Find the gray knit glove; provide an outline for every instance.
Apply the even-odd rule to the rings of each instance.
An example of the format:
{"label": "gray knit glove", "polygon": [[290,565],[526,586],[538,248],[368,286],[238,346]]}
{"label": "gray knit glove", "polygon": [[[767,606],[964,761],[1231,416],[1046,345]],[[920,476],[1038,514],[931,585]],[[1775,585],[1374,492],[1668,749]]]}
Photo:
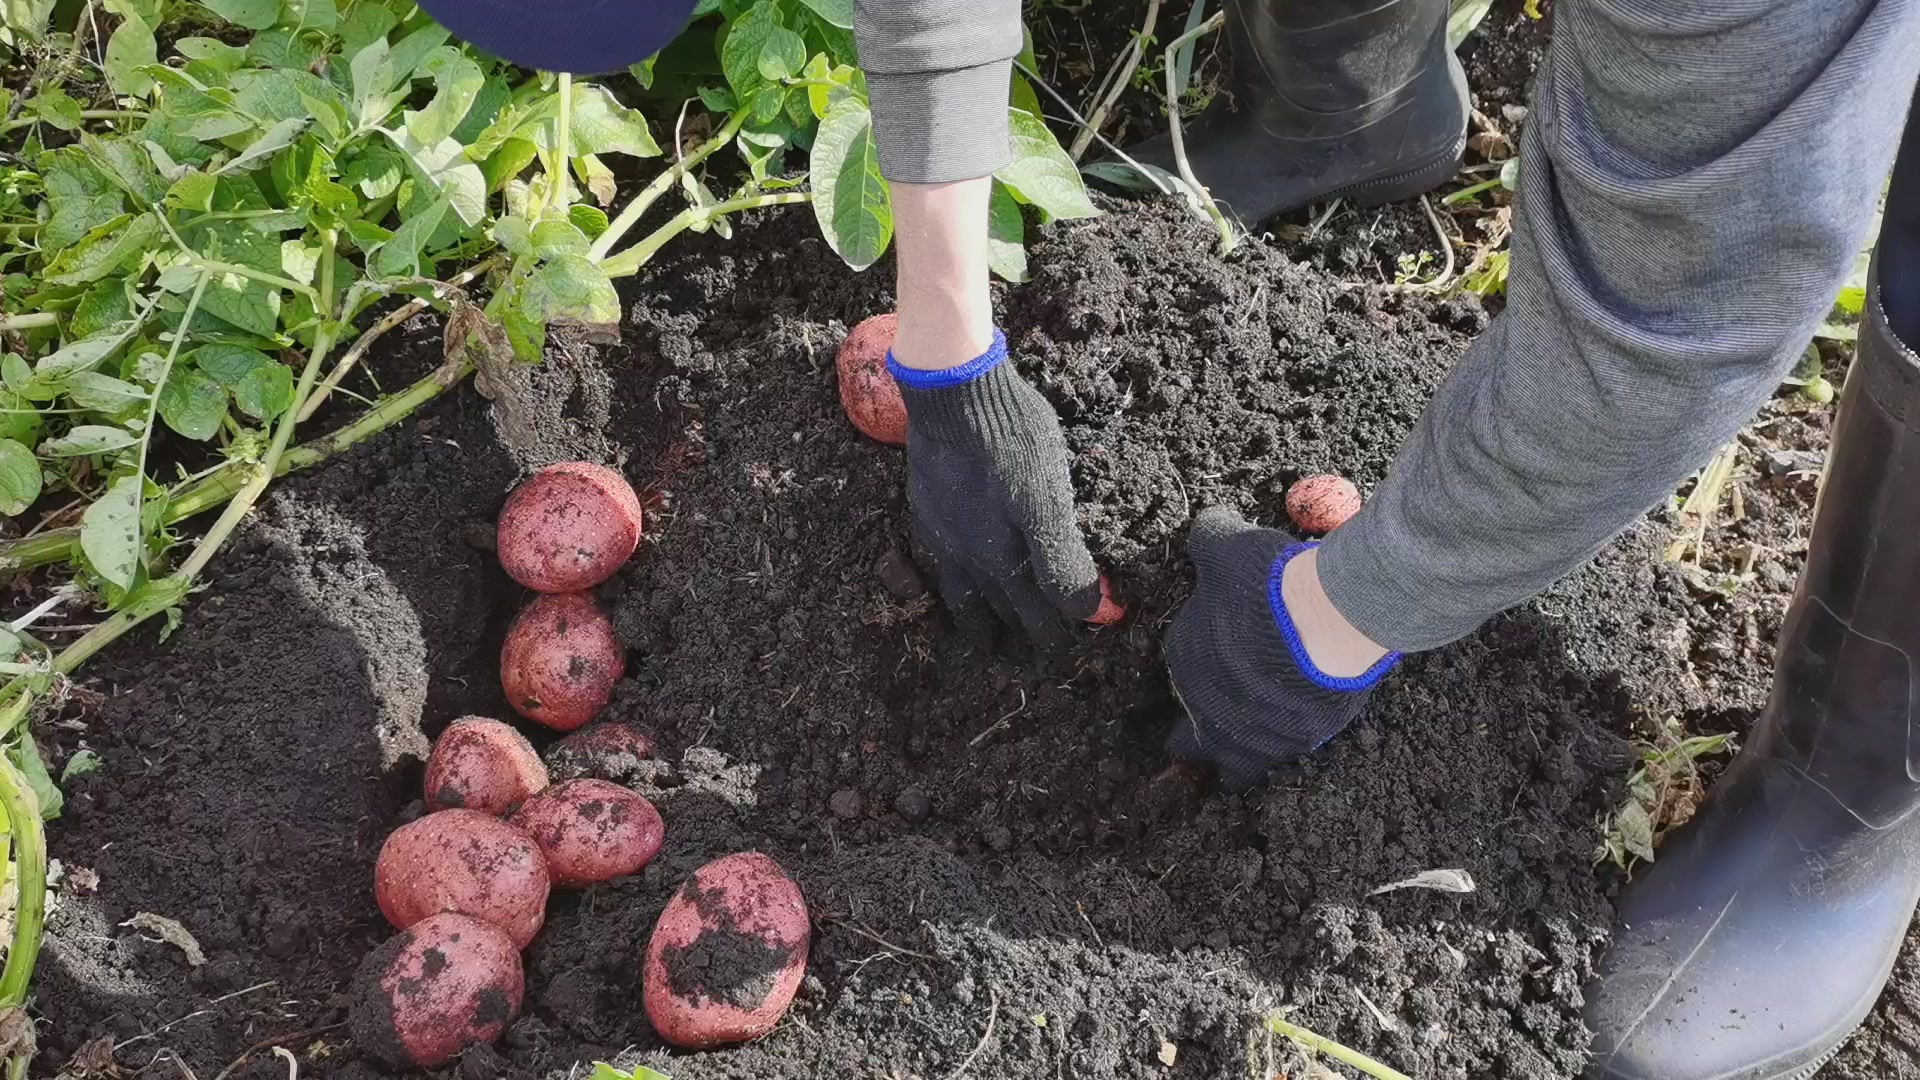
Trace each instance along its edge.
{"label": "gray knit glove", "polygon": [[908,492],[915,542],[933,557],[944,602],[962,616],[983,599],[1007,624],[1022,627],[1043,646],[1056,647],[1069,639],[1061,616],[1083,620],[1099,606],[1098,573],[1075,521],[1066,444],[1052,406],[1008,364],[1004,336],[997,331],[989,352],[957,368],[933,371],[905,368],[888,356],[888,366],[900,386],[908,415]]}
{"label": "gray knit glove", "polygon": [[1162,642],[1176,694],[1184,707],[1167,742],[1174,757],[1213,762],[1223,787],[1239,791],[1263,783],[1270,767],[1317,749],[1358,717],[1373,687],[1392,667],[1399,657],[1391,653],[1362,676],[1341,679],[1318,670],[1307,656],[1280,593],[1281,572],[1287,561],[1308,547],[1282,531],[1253,526],[1231,510],[1209,509],[1197,516],[1189,535],[1189,551],[1196,568],[1196,591],[1178,611]]}

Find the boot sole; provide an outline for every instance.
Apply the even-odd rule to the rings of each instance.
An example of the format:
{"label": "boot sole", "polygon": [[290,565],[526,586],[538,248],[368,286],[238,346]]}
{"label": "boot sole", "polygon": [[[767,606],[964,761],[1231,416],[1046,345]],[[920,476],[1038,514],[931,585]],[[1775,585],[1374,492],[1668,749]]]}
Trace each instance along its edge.
{"label": "boot sole", "polygon": [[1430,192],[1444,184],[1456,175],[1462,163],[1466,140],[1464,131],[1452,146],[1427,162],[1406,171],[1353,184],[1318,197],[1316,201],[1347,198],[1363,209],[1414,198]]}

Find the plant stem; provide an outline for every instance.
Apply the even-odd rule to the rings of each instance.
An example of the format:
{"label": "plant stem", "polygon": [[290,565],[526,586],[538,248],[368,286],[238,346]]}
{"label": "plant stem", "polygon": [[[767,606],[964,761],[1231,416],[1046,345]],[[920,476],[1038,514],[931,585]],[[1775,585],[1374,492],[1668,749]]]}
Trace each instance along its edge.
{"label": "plant stem", "polygon": [[314,289],[297,281],[262,271],[246,265],[206,259],[190,251],[194,264],[204,271],[211,273],[236,275],[296,292],[317,301],[317,294]]}
{"label": "plant stem", "polygon": [[[1142,27],[1131,40],[1123,63],[1108,92],[1091,114],[1090,118],[1073,141],[1068,154],[1075,162],[1079,162],[1091,144],[1111,109],[1131,80],[1156,25],[1161,4],[1160,0],[1150,0]],[[1177,108],[1177,99],[1170,98],[1170,108]]]}
{"label": "plant stem", "polygon": [[[0,981],[0,1010],[23,1007],[40,948],[45,911],[46,850],[41,810],[28,782],[5,754],[0,754],[0,801],[10,827],[16,865],[18,902],[14,915],[15,926]],[[23,695],[8,708],[12,724],[19,725],[18,738],[32,738],[23,721],[32,699]]]}
{"label": "plant stem", "polygon": [[688,228],[745,209],[810,202],[813,197],[811,192],[781,192],[742,197],[701,207],[689,207],[644,238],[625,250],[604,260],[600,266],[610,278],[631,276],[676,235]]}
{"label": "plant stem", "polygon": [[0,316],[0,332],[30,329],[57,325],[57,314],[50,312],[41,312],[7,316]]}
{"label": "plant stem", "polygon": [[571,177],[570,173],[572,153],[571,130],[571,74],[562,71],[558,76],[559,102],[558,127],[558,165],[556,177],[553,182],[557,184],[558,204],[563,215],[571,204]]}
{"label": "plant stem", "polygon": [[650,207],[684,175],[734,138],[747,120],[747,110],[742,110],[733,114],[717,134],[666,169],[637,194],[594,242],[588,252],[589,258],[599,261],[605,259],[607,254]]}
{"label": "plant stem", "polygon": [[[356,339],[332,370],[305,402],[298,418],[302,422],[308,420],[330,394],[353,369],[361,357],[377,339],[428,307],[431,301],[425,297],[418,297],[385,316]],[[465,270],[434,290],[437,297],[442,290],[455,291],[505,262],[503,256],[495,255]]]}
{"label": "plant stem", "polygon": [[1216,13],[1198,26],[1174,39],[1165,51],[1165,79],[1171,148],[1181,177],[1197,195],[1220,235],[1220,252],[1224,255],[1232,250],[1236,242],[1233,226],[1218,206],[1208,190],[1202,186],[1193,172],[1186,152],[1179,109],[1179,93],[1176,70],[1177,52],[1189,42],[1216,31],[1224,24],[1225,11]]}
{"label": "plant stem", "polygon": [[1335,1059],[1379,1080],[1412,1080],[1407,1075],[1330,1039],[1289,1023],[1274,1013],[1267,1016],[1264,1022],[1270,1031],[1285,1036],[1311,1052],[1322,1054]]}
{"label": "plant stem", "polygon": [[[211,278],[209,274],[202,273],[197,280],[182,318],[173,333],[173,338],[150,396],[148,413],[140,445],[135,476],[142,486],[136,498],[137,507],[144,504],[147,455],[163,391]],[[137,513],[134,526],[137,534],[139,529]]]}
{"label": "plant stem", "polygon": [[1443,205],[1453,205],[1473,199],[1481,193],[1501,186],[1501,180],[1496,177],[1452,192],[1442,197],[1441,201]]}
{"label": "plant stem", "polygon": [[[82,110],[79,114],[83,120],[141,119],[149,115],[143,110]],[[0,135],[42,122],[43,118],[36,116],[12,120],[0,125]]]}
{"label": "plant stem", "polygon": [[[1123,163],[1132,168],[1152,184],[1161,195],[1175,195],[1175,191],[1123,150],[1095,131],[1094,140]],[[1070,103],[1035,72],[1016,60],[1015,66],[1029,81],[1042,90],[1081,128],[1088,128],[1088,122]]]}

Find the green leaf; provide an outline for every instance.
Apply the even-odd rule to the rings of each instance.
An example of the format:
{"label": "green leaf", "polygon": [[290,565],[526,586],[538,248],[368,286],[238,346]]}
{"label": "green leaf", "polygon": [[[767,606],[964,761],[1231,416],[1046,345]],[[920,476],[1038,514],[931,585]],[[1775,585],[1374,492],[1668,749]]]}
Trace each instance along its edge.
{"label": "green leaf", "polygon": [[15,516],[23,512],[38,499],[42,487],[42,476],[39,463],[29,448],[10,438],[0,439],[0,514]]}
{"label": "green leaf", "polygon": [[525,219],[518,215],[507,215],[496,220],[491,229],[491,234],[496,243],[514,257],[532,257],[535,253],[531,232]]}
{"label": "green leaf", "polygon": [[172,183],[166,195],[167,202],[171,207],[203,213],[210,210],[218,181],[211,175],[203,172],[189,172]]}
{"label": "green leaf", "polygon": [[141,146],[130,139],[120,138],[100,139],[88,134],[82,136],[84,148],[104,170],[104,175],[138,203],[143,205],[158,201],[166,191],[166,180],[159,174],[149,153]]}
{"label": "green leaf", "polygon": [[[644,115],[619,103],[605,87],[597,85],[575,85],[572,94],[571,135],[572,149],[569,156],[576,158],[595,154],[620,153],[638,157],[658,156],[661,152],[649,129]],[[545,135],[543,144],[551,147],[557,139],[557,109],[553,121],[555,131]]]}
{"label": "green leaf", "polygon": [[1008,281],[1021,282],[1028,280],[1026,252],[1024,246],[1024,220],[1019,206],[1003,184],[995,182],[992,187],[989,205],[989,236],[988,243],[989,265],[992,271]]}
{"label": "green leaf", "polygon": [[23,105],[24,111],[41,119],[51,126],[64,131],[73,131],[78,129],[82,122],[80,102],[56,86],[42,91],[32,98],[26,100]]}
{"label": "green leaf", "polygon": [[801,0],[804,4],[823,20],[836,27],[843,29],[852,29],[854,25],[854,7],[853,0]]}
{"label": "green leaf", "polygon": [[343,165],[341,179],[344,184],[357,185],[363,197],[370,200],[382,198],[394,194],[405,177],[406,158],[382,141],[373,141],[366,145]]}
{"label": "green leaf", "polygon": [[193,366],[222,385],[230,388],[235,387],[252,372],[259,368],[279,366],[272,358],[256,349],[225,343],[214,343],[201,346],[189,354]]}
{"label": "green leaf", "polygon": [[65,381],[65,390],[69,398],[80,407],[111,415],[122,412],[130,407],[148,400],[148,394],[135,384],[94,371],[81,371],[69,375]]}
{"label": "green leaf", "polygon": [[1091,217],[1100,214],[1089,199],[1077,167],[1038,116],[1019,110],[1009,110],[1014,156],[1010,163],[995,173],[1018,200],[1038,207],[1051,217],[1066,219]]}
{"label": "green leaf", "polygon": [[335,30],[338,24],[338,11],[334,0],[283,0],[282,7],[278,20],[281,24],[299,30],[308,30],[328,32]]}
{"label": "green leaf", "polygon": [[129,296],[128,281],[122,277],[98,282],[83,295],[70,316],[67,327],[67,335],[73,339],[83,339],[114,330],[131,322],[134,317],[134,305]]}
{"label": "green leaf", "polygon": [[153,31],[139,16],[128,15],[110,37],[102,62],[110,85],[119,94],[145,97],[154,87],[153,79],[138,69],[158,63],[157,47]]}
{"label": "green leaf", "polygon": [[450,198],[443,194],[428,209],[405,220],[387,241],[381,245],[371,261],[374,275],[381,278],[427,276],[420,262],[422,251],[440,224],[450,206]]}
{"label": "green leaf", "polygon": [[177,366],[160,390],[158,401],[159,413],[168,426],[182,436],[199,441],[209,440],[218,432],[227,414],[227,392],[225,388],[201,372],[188,368],[182,370]]}
{"label": "green leaf", "polygon": [[31,732],[25,732],[7,751],[34,793],[43,820],[54,820],[60,816],[64,805],[64,796],[53,782]]}
{"label": "green leaf", "polygon": [[865,108],[851,104],[822,120],[810,156],[810,172],[814,188],[814,210],[821,232],[830,245],[854,270],[865,269],[879,258],[890,242],[893,225],[889,191],[881,172],[871,130],[871,116]]}
{"label": "green leaf", "polygon": [[40,447],[44,454],[54,457],[71,457],[105,453],[131,446],[138,441],[135,435],[123,428],[101,425],[77,425],[61,436],[49,440]]}
{"label": "green leaf", "polygon": [[314,120],[319,129],[331,143],[336,144],[343,142],[352,135],[352,122],[343,104],[331,98],[321,98],[302,93],[301,101],[313,115]]}
{"label": "green leaf", "polygon": [[416,112],[410,111],[403,114],[403,122],[419,144],[431,145],[451,137],[472,106],[486,80],[479,65],[456,49],[448,46],[441,46],[428,55],[420,66],[420,71],[432,77],[436,85],[436,94],[426,107]]}
{"label": "green leaf", "polygon": [[783,27],[775,27],[767,37],[758,55],[757,62],[758,71],[763,78],[775,82],[798,75],[808,61],[805,42],[801,35]]}
{"label": "green leaf", "polygon": [[201,4],[228,22],[252,30],[264,30],[274,25],[279,15],[279,0],[200,0]]}
{"label": "green leaf", "polygon": [[399,83],[411,78],[431,54],[449,41],[451,33],[437,23],[429,22],[409,32],[391,45],[390,58],[394,81]]}
{"label": "green leaf", "polygon": [[359,125],[364,128],[379,124],[392,109],[394,102],[389,93],[396,80],[390,48],[385,39],[378,39],[354,55],[350,62],[352,100]]}
{"label": "green leaf", "polygon": [[531,238],[537,256],[543,259],[550,259],[569,254],[585,255],[589,251],[590,243],[584,232],[569,221],[547,220],[539,223],[532,229]]}
{"label": "green leaf", "polygon": [[93,282],[116,272],[128,264],[144,257],[162,236],[162,228],[156,214],[146,213],[120,224],[120,218],[98,228],[79,244],[61,253],[47,268],[43,279],[54,284],[75,285]]}
{"label": "green leaf", "polygon": [[1460,45],[1486,17],[1492,5],[1492,0],[1452,0],[1446,24],[1446,43],[1449,51],[1456,50]]}
{"label": "green leaf", "polygon": [[728,25],[726,36],[719,49],[722,70],[737,99],[748,100],[766,81],[759,68],[760,56],[768,41],[781,27],[776,6],[771,0],[761,0]]}
{"label": "green leaf", "polygon": [[308,120],[304,118],[289,118],[277,122],[263,134],[252,142],[237,156],[215,171],[218,176],[254,167],[291,145],[307,125]]}
{"label": "green leaf", "polygon": [[729,88],[702,86],[697,92],[704,106],[710,111],[722,114],[731,114],[738,106],[738,99]]}
{"label": "green leaf", "polygon": [[271,363],[266,366],[253,368],[233,387],[234,401],[246,415],[264,423],[277,417],[291,405],[294,397],[294,379],[290,369],[278,363]]}
{"label": "green leaf", "polygon": [[177,40],[174,44],[175,50],[188,59],[202,63],[224,74],[231,74],[245,62],[246,50],[212,38],[202,37],[190,37]]}
{"label": "green leaf", "polygon": [[94,774],[100,769],[101,760],[98,754],[90,749],[82,748],[71,755],[61,772],[60,783],[63,787],[72,780]]}
{"label": "green leaf", "polygon": [[[259,337],[272,339],[278,332],[281,298],[278,288],[239,274],[214,274],[201,302],[205,312]],[[245,221],[216,221],[189,231],[188,244],[210,258],[244,265],[271,274],[279,274],[281,265],[280,241],[251,228]],[[230,178],[223,178],[215,206],[217,210],[265,209],[255,187],[248,181],[244,186]]]}
{"label": "green leaf", "polygon": [[[402,130],[397,144],[429,192],[436,192],[447,201],[463,223],[470,226],[478,224],[486,215],[486,179],[479,167],[466,159],[463,146],[449,137],[431,145],[420,144],[412,138],[411,132]],[[429,236],[421,236],[421,243],[425,244]]]}
{"label": "green leaf", "polygon": [[527,312],[537,312],[548,322],[562,322],[593,326],[614,326],[620,321],[620,301],[612,283],[598,265],[581,254],[561,254],[537,267],[529,278],[522,300]]}
{"label": "green leaf", "polygon": [[342,56],[350,58],[375,40],[384,40],[398,23],[398,18],[390,8],[380,3],[359,3],[354,5],[348,18],[339,24]]}
{"label": "green leaf", "polygon": [[608,229],[610,223],[607,214],[599,208],[583,204],[577,204],[569,208],[568,215],[570,222],[584,233],[589,240],[595,240]]}
{"label": "green leaf", "polygon": [[596,1061],[587,1080],[672,1080],[671,1076],[643,1065],[636,1065],[631,1073],[622,1071],[603,1061]]}
{"label": "green leaf", "polygon": [[640,85],[643,90],[651,89],[654,79],[654,67],[658,57],[658,53],[640,62],[630,65],[628,69],[629,74]]}
{"label": "green leaf", "polygon": [[42,248],[50,254],[58,252],[83,238],[94,228],[120,215],[123,204],[123,195],[101,169],[78,148],[69,147],[50,154],[43,178],[47,201],[53,213],[39,234]]}
{"label": "green leaf", "polygon": [[41,379],[59,381],[76,371],[91,370],[120,345],[128,335],[125,331],[117,328],[68,345],[41,359],[35,365],[34,374]]}

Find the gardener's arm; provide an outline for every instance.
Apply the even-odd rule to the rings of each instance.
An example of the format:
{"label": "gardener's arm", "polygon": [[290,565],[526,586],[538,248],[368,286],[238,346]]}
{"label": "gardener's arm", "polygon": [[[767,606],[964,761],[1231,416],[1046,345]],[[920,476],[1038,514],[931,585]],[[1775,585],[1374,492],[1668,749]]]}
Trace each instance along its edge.
{"label": "gardener's arm", "polygon": [[891,189],[896,230],[897,331],[890,361],[909,411],[909,495],[916,541],[936,558],[943,599],[958,610],[984,600],[1006,619],[1046,642],[1061,637],[1058,615],[1085,618],[1098,606],[1097,573],[1075,524],[1065,442],[1051,407],[1015,370],[993,325],[989,290],[987,210],[993,172],[1011,157],[1007,112],[1012,60],[1022,45],[1019,0],[859,0],[856,19],[859,53],[869,86],[875,145]]}

